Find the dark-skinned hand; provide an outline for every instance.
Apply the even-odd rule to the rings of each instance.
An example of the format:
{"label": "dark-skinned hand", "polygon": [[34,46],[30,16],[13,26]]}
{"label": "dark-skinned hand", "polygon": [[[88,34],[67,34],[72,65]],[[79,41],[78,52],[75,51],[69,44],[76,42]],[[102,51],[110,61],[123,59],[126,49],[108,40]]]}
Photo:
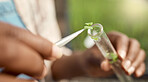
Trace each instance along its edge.
{"label": "dark-skinned hand", "polygon": [[23,73],[28,75],[37,79],[39,79],[43,78],[46,74],[47,72],[46,67],[44,63],[44,59],[46,59],[51,60],[59,58],[63,55],[62,54],[59,48],[52,43],[41,37],[37,35],[35,35],[28,31],[24,29],[19,28],[5,23],[0,22],[0,67],[5,69],[0,74],[0,82],[33,82],[36,80],[25,80],[16,78],[16,75]]}
{"label": "dark-skinned hand", "polygon": [[[143,75],[145,71],[145,64],[144,62],[146,55],[144,50],[140,48],[140,44],[136,39],[130,38],[129,38],[125,35],[119,32],[112,31],[114,32],[110,32],[107,34],[113,45],[118,54],[119,58],[121,61],[122,62],[121,65],[124,71],[129,75],[135,74],[135,77],[139,77]],[[111,67],[108,61],[104,59],[100,52],[96,46],[93,46],[93,47],[85,51],[80,57],[82,64],[85,67],[83,68],[88,76],[99,77],[104,77],[112,75],[113,73],[111,69]]]}

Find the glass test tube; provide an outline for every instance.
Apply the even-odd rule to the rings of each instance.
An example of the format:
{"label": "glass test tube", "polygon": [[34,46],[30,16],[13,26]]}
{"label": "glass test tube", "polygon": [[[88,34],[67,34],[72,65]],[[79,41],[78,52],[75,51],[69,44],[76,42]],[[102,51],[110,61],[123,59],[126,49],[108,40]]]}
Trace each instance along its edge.
{"label": "glass test tube", "polygon": [[132,78],[130,76],[126,75],[122,68],[121,67],[121,61],[119,59],[115,60],[111,59],[113,58],[111,54],[114,54],[114,57],[117,57],[117,54],[115,50],[107,36],[103,29],[103,26],[100,24],[94,24],[91,26],[96,27],[98,28],[96,29],[88,29],[88,34],[94,41],[96,45],[101,52],[104,57],[109,60],[109,61],[111,65],[113,70],[120,81],[121,82],[133,82]]}

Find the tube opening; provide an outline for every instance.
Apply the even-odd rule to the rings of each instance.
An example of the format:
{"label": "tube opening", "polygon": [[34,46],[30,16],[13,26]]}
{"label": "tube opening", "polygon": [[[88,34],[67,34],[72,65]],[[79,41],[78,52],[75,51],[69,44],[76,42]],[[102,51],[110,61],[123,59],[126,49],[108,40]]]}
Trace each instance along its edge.
{"label": "tube opening", "polygon": [[91,36],[92,39],[97,40],[99,39],[99,37],[103,32],[103,26],[101,24],[97,23],[98,24],[94,24],[92,25],[93,29],[88,29],[88,35]]}

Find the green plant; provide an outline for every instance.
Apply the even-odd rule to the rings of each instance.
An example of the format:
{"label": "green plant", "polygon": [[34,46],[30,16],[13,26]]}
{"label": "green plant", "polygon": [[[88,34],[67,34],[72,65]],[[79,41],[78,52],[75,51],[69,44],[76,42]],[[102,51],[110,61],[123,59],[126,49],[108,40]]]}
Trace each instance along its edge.
{"label": "green plant", "polygon": [[111,63],[111,64],[116,62],[118,58],[117,54],[113,53],[108,53],[107,56],[109,59],[109,63]]}
{"label": "green plant", "polygon": [[85,23],[84,29],[93,29],[93,25],[92,27],[93,23],[94,22],[88,22],[90,23]]}

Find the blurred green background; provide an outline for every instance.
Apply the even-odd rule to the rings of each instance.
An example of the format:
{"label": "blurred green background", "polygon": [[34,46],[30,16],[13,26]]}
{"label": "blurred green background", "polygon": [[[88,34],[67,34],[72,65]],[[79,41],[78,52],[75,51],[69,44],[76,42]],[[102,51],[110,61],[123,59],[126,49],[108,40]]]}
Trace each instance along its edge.
{"label": "blurred green background", "polygon": [[[70,25],[70,32],[72,33],[79,30],[83,28],[84,24],[84,23],[89,22],[99,23],[103,25],[104,27],[105,32],[107,32],[115,30],[126,34],[130,37],[135,38],[141,43],[141,47],[148,53],[148,1],[146,0],[67,0],[68,2],[68,9]],[[80,35],[80,36],[73,40],[71,44],[73,49],[76,50],[84,50],[85,48],[83,42],[87,34],[86,32],[85,32]]]}

